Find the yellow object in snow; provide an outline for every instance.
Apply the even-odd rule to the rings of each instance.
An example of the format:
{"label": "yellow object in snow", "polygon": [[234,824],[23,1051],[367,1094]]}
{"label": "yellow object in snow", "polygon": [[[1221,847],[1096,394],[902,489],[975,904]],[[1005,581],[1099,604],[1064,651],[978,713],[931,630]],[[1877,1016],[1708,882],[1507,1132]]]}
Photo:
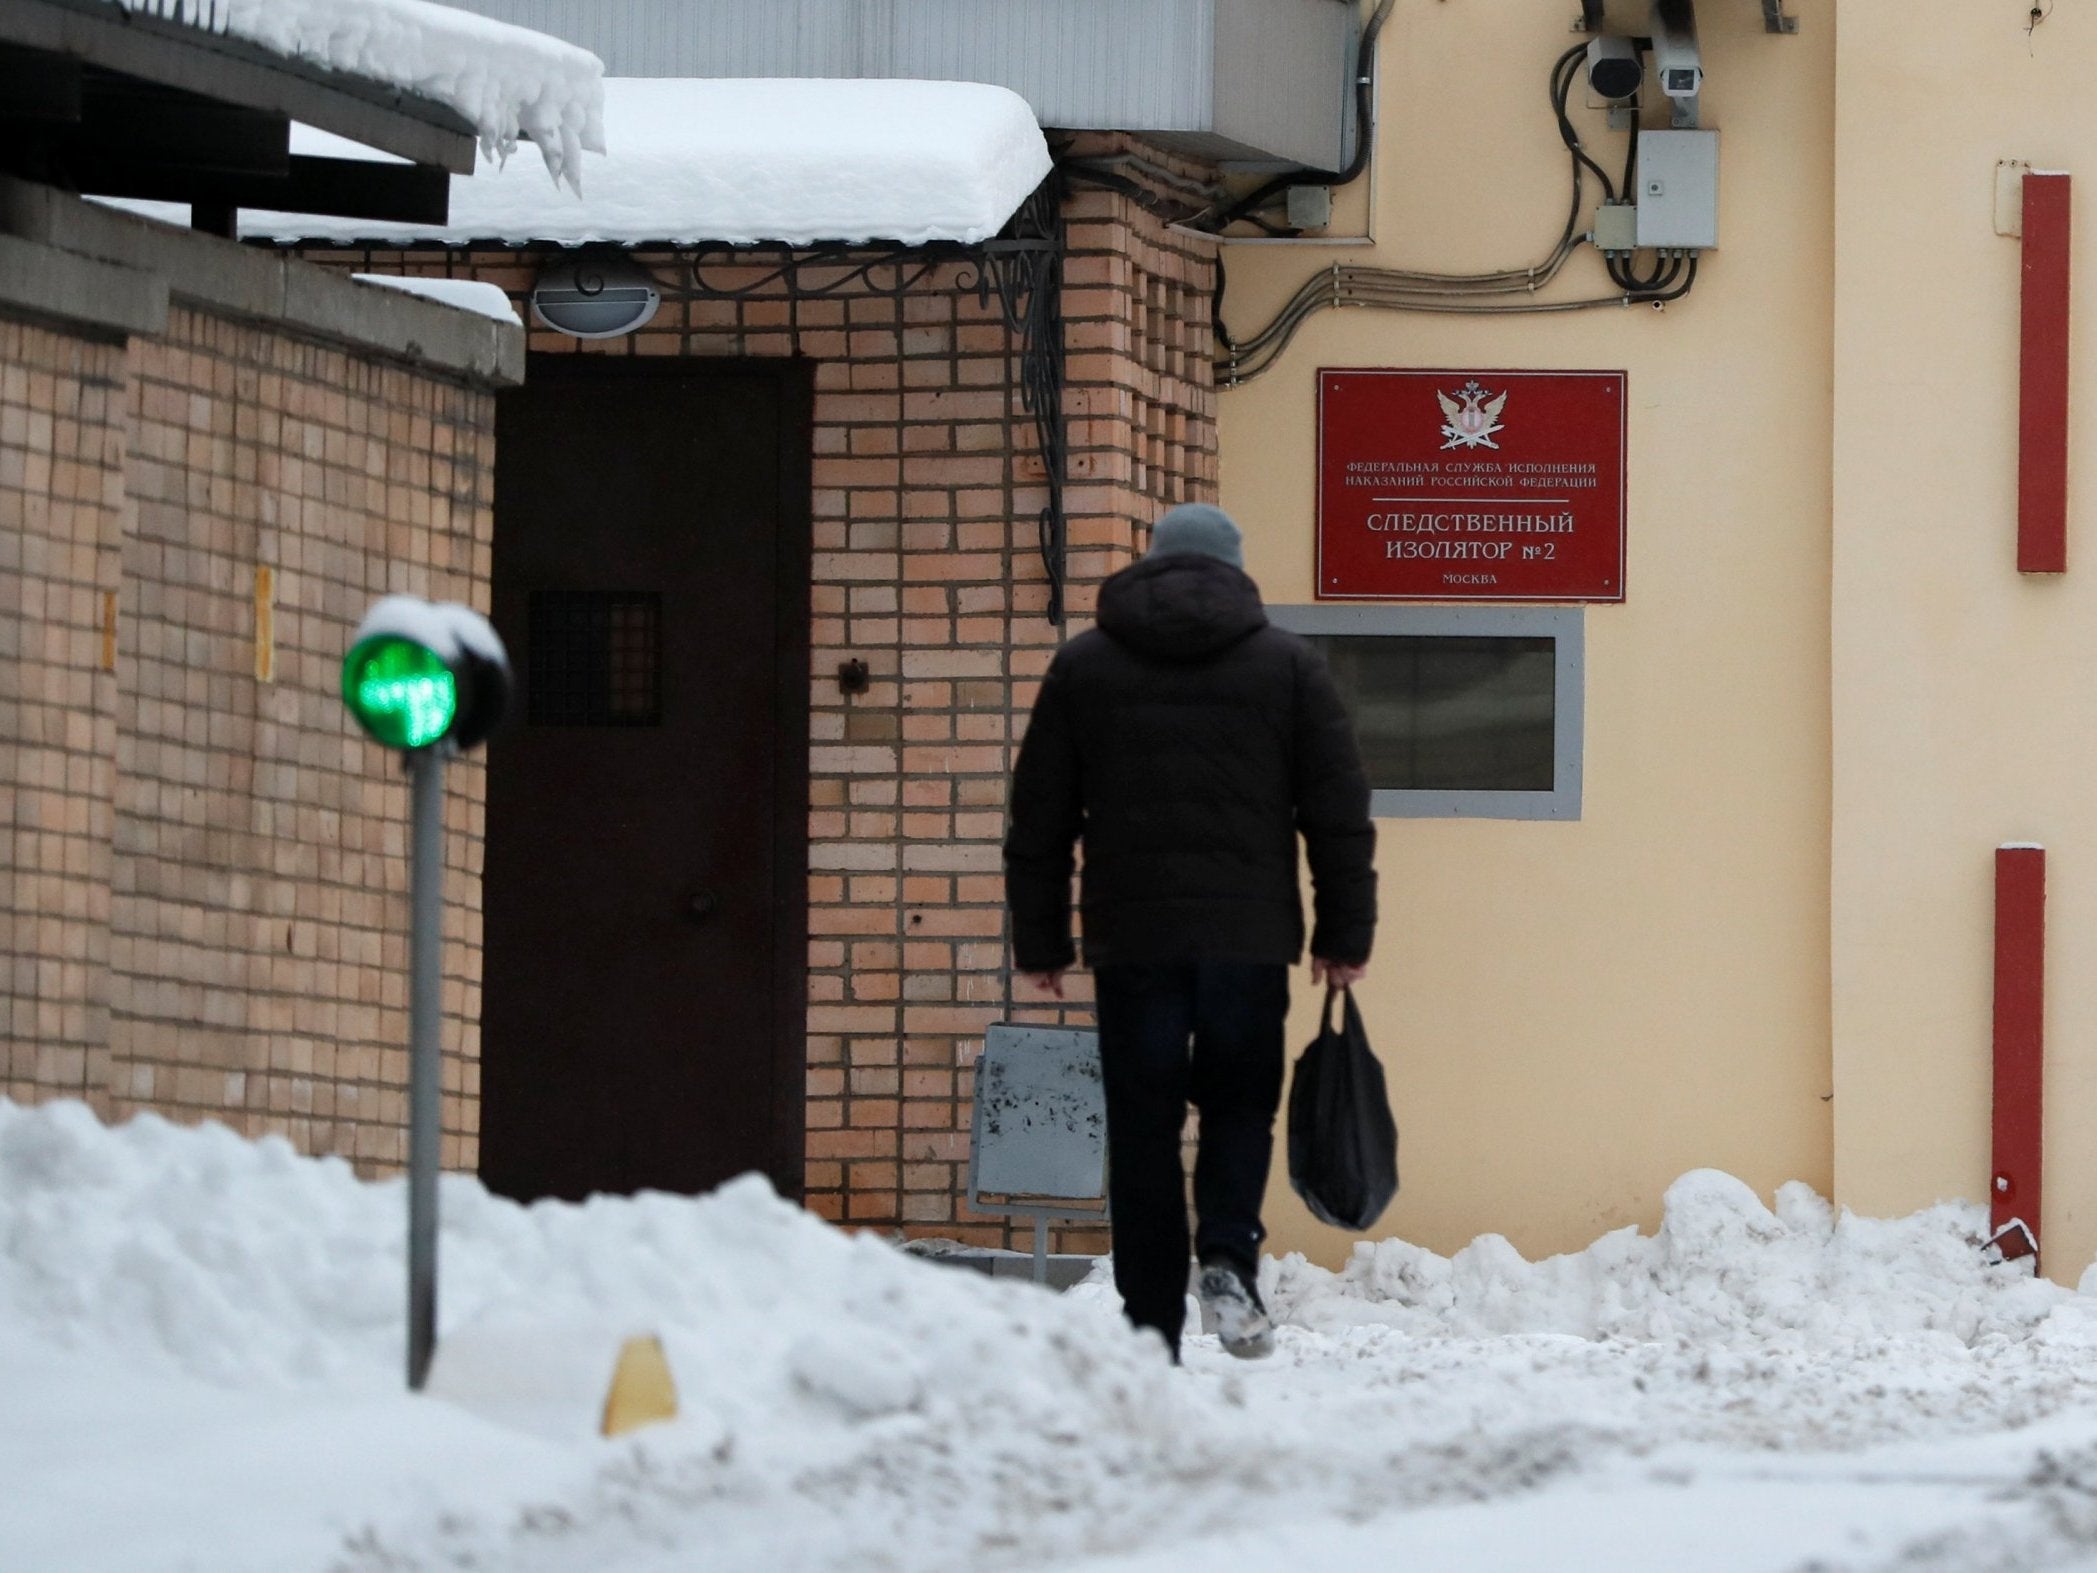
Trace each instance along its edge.
{"label": "yellow object in snow", "polygon": [[677,1413],[676,1389],[662,1344],[654,1334],[629,1338],[621,1347],[604,1407],[600,1430],[605,1437],[618,1436],[652,1423],[673,1419]]}

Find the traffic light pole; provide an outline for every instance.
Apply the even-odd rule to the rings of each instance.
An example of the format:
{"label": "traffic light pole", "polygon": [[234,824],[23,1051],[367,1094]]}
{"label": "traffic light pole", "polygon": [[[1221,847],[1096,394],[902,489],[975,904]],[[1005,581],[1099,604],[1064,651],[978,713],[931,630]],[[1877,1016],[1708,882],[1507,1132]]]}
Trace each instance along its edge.
{"label": "traffic light pole", "polygon": [[400,752],[411,782],[407,1370],[410,1390],[423,1389],[435,1347],[441,1111],[441,1020],[443,896],[443,780],[446,761],[484,741],[504,716],[512,687],[511,671],[502,641],[483,615],[463,605],[389,594],[374,604],[357,627],[342,668],[342,696],[351,714],[369,737]]}
{"label": "traffic light pole", "polygon": [[424,1386],[435,1344],[438,1205],[441,1127],[441,1071],[442,849],[443,779],[448,743],[441,741],[406,754],[412,796],[409,1156],[408,1383],[414,1391]]}

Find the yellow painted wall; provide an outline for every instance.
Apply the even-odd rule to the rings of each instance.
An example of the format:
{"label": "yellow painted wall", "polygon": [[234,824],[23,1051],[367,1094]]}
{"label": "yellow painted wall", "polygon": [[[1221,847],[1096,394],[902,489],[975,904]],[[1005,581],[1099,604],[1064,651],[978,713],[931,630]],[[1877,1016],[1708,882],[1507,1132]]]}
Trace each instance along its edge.
{"label": "yellow painted wall", "polygon": [[[1322,366],[1624,369],[1630,376],[1628,602],[1587,609],[1584,814],[1578,823],[1381,821],[1383,924],[1362,1002],[1399,1107],[1404,1191],[1378,1227],[1444,1250],[1497,1230],[1530,1255],[1575,1247],[1622,1223],[1654,1224],[1665,1185],[1690,1167],[1720,1166],[1767,1192],[1792,1177],[1830,1187],[1829,679],[1834,18],[1828,4],[1807,2],[1798,36],[1765,34],[1757,4],[1705,2],[1705,124],[1721,130],[1721,241],[1692,296],[1677,305],[1505,319],[1332,310],[1310,321],[1277,369],[1221,398],[1222,502],[1248,530],[1248,566],[1272,603],[1311,599],[1315,371]],[[1310,272],[1334,259],[1453,271],[1523,265],[1547,251],[1565,217],[1567,162],[1546,104],[1546,76],[1578,7],[1481,0],[1399,0],[1383,39],[1374,249],[1228,247],[1228,320],[1242,333],[1259,326]],[[1334,1262],[1350,1243],[1299,1207],[1277,1165],[1268,1214],[1272,1248]],[[1551,289],[1561,299],[1609,292],[1599,257],[1582,253]],[[1621,166],[1624,138],[1579,111],[1605,166]],[[1308,1041],[1318,1003],[1300,990],[1291,1045]],[[1642,32],[1643,6],[1611,21]]]}
{"label": "yellow painted wall", "polygon": [[[2097,14],[2059,5],[2028,35],[2024,6],[1931,6],[1846,4],[1838,55],[1833,636],[1833,993],[1836,1181],[1842,1198],[1866,1212],[1904,1211],[1948,1195],[1979,1199],[1987,1190],[1993,848],[2008,839],[2048,846],[2046,1267],[2071,1280],[2097,1249],[2097,1043],[2097,979],[2081,954],[2097,910],[2097,543],[2090,540],[2093,415],[2097,415],[2097,304],[2083,285],[2097,261]],[[2019,242],[1993,232],[1994,162],[2009,157],[2077,175],[2069,574],[2059,578],[2020,578],[2015,569]]]}

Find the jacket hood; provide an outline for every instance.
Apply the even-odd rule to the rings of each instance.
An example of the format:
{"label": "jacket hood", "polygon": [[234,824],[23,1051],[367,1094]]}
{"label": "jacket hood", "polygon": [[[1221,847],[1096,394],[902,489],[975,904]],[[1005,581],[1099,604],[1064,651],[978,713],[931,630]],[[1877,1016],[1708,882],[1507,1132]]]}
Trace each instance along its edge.
{"label": "jacket hood", "polygon": [[1097,622],[1102,632],[1141,655],[1165,660],[1199,661],[1217,653],[1268,624],[1256,585],[1243,571],[1219,559],[1192,553],[1174,553],[1145,559],[1105,580],[1099,595]]}

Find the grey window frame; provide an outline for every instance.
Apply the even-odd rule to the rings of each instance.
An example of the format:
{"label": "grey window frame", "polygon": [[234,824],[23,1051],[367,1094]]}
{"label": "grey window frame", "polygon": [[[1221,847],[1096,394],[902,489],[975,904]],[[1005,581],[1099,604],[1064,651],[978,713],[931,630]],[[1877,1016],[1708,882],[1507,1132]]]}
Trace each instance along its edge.
{"label": "grey window frame", "polygon": [[1455,818],[1574,821],[1581,817],[1584,752],[1584,609],[1579,607],[1470,607],[1320,603],[1268,606],[1267,613],[1274,626],[1313,636],[1550,637],[1555,643],[1553,786],[1549,792],[1372,789],[1371,813],[1380,818]]}

